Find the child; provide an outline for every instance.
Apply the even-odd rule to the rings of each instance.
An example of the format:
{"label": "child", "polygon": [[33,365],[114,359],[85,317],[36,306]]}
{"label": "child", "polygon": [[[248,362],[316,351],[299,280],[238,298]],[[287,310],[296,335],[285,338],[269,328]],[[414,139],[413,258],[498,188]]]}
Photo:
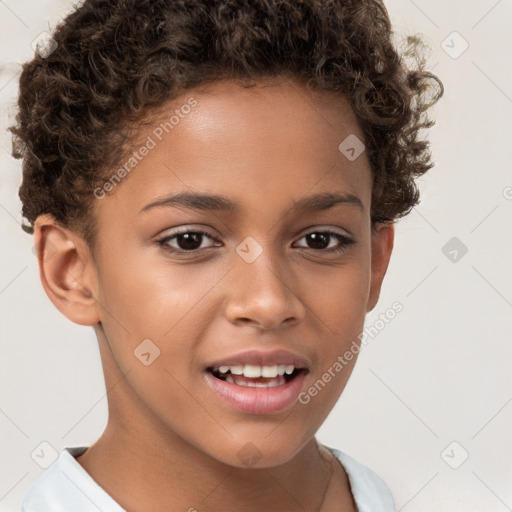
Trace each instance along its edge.
{"label": "child", "polygon": [[[394,511],[392,494],[381,478],[340,450],[320,445],[314,436],[341,395],[355,364],[366,313],[375,307],[393,247],[394,221],[408,213],[419,200],[414,179],[432,167],[427,141],[420,139],[421,129],[433,125],[423,113],[442,93],[442,83],[418,61],[409,69],[392,45],[388,14],[379,0],[87,0],[57,27],[50,50],[39,53],[23,67],[13,144],[15,157],[23,158],[23,180],[20,191],[27,232],[34,232],[42,285],[51,301],[70,321],[94,328],[98,340],[108,396],[109,416],[106,430],[92,446],[67,447],[23,497],[22,511],[110,511]],[[426,99],[430,86],[438,88],[436,96]],[[411,38],[411,52],[419,41]]]}

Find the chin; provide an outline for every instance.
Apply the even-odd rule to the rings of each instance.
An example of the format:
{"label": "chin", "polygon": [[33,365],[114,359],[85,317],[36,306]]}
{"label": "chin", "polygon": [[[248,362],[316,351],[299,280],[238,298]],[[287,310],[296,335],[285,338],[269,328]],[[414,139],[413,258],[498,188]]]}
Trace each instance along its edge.
{"label": "chin", "polygon": [[[267,432],[252,440],[250,436],[244,437],[244,441],[237,441],[233,440],[222,452],[218,451],[219,446],[216,446],[215,452],[209,452],[210,456],[223,463],[230,466],[243,469],[265,469],[280,466],[288,462],[304,447],[305,443],[298,443],[295,436],[282,437],[279,439],[269,437]],[[296,442],[289,442],[294,439]]]}

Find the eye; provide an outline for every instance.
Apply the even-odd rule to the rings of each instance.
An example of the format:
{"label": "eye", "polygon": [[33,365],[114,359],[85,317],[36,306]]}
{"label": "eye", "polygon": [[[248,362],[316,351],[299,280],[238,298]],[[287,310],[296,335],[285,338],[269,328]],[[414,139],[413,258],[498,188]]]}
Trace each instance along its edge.
{"label": "eye", "polygon": [[[202,242],[206,238],[212,241],[216,241],[213,237],[206,232],[201,230],[193,230],[186,228],[182,230],[166,236],[157,240],[156,243],[163,247],[166,250],[170,252],[183,253],[197,252],[208,247],[204,247]],[[175,245],[171,244],[173,240]]]}
{"label": "eye", "polygon": [[[305,239],[313,247],[305,247],[311,249],[329,253],[332,252],[341,252],[347,249],[351,245],[355,243],[353,239],[347,235],[331,230],[317,230],[306,234],[299,240]],[[331,246],[331,242],[337,242],[338,245]]]}
{"label": "eye", "polygon": [[[215,245],[203,245],[204,240],[209,240],[213,242],[219,242],[215,238],[205,231],[199,229],[193,230],[189,228],[185,228],[177,232],[172,233],[161,238],[156,241],[158,245],[163,247],[166,251],[179,254],[189,254],[199,252]],[[335,253],[343,251],[356,242],[350,236],[331,230],[317,230],[305,234],[300,240],[305,239],[308,246],[302,248],[328,253]]]}

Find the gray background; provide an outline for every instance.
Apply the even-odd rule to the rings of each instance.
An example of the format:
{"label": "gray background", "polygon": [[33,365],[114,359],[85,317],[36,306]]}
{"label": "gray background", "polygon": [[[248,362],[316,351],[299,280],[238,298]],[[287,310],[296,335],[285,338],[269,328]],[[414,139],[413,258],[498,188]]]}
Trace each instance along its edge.
{"label": "gray background", "polygon": [[[512,88],[511,0],[447,1],[395,0],[387,3],[397,34],[421,33],[432,49],[428,67],[442,78],[447,92],[431,114],[438,121],[430,135],[436,167],[421,180],[422,204],[406,218],[398,223],[396,244],[383,292],[375,311],[367,316],[368,327],[395,301],[400,301],[405,309],[367,342],[346,391],[319,433],[319,440],[345,451],[380,474],[392,489],[398,509],[409,512],[431,512],[432,510],[471,511],[512,511]],[[44,470],[30,457],[34,450],[41,450],[41,443],[49,443],[56,452],[66,446],[89,445],[99,437],[108,419],[104,383],[93,329],[72,324],[55,309],[41,288],[31,238],[19,228],[21,206],[16,193],[20,182],[20,163],[10,157],[10,135],[4,130],[12,121],[20,63],[32,57],[31,43],[43,31],[50,31],[70,9],[71,2],[54,0],[0,0],[0,102],[1,102],[0,159],[1,160],[0,225],[2,235],[0,274],[1,386],[3,391],[0,404],[1,458],[0,511],[15,511],[25,490]],[[453,236],[457,255],[442,249]],[[53,449],[42,444],[45,452],[50,457]],[[468,248],[462,257],[461,244]]]}

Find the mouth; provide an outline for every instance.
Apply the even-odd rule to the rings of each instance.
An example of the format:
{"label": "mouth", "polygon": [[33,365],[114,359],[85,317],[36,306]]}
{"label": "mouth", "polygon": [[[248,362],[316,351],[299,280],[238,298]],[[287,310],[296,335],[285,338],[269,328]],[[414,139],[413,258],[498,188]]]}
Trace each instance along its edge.
{"label": "mouth", "polygon": [[295,404],[304,385],[304,381],[310,370],[307,361],[282,351],[265,354],[255,351],[250,351],[235,357],[213,363],[206,367],[204,373],[206,381],[217,397],[230,407],[249,414],[275,414],[290,409]]}
{"label": "mouth", "polygon": [[307,374],[307,368],[298,368],[293,365],[276,364],[263,366],[245,364],[247,365],[220,366],[207,368],[207,371],[215,378],[225,382],[239,386],[259,388],[272,388],[282,386],[288,383],[294,379],[300,374]]}

